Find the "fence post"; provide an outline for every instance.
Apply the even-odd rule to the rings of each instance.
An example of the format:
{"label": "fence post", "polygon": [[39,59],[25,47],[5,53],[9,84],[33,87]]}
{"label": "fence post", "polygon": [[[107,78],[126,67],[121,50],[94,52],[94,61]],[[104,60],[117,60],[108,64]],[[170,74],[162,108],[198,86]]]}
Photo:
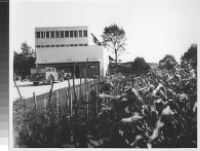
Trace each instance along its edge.
{"label": "fence post", "polygon": [[47,99],[44,99],[44,111],[46,112],[47,103]]}
{"label": "fence post", "polygon": [[73,101],[72,92],[70,95],[70,116],[74,115],[73,114],[73,103],[72,99]]}
{"label": "fence post", "polygon": [[59,92],[57,90],[56,95],[56,105],[57,113],[59,113]]}
{"label": "fence post", "polygon": [[80,95],[79,94],[80,90],[79,92],[79,87],[76,87],[77,96],[77,100],[80,100]]}
{"label": "fence post", "polygon": [[81,97],[81,93],[82,89],[81,91],[82,85],[82,79],[80,75],[80,81],[79,90],[80,94],[78,95],[80,95],[79,100]]}
{"label": "fence post", "polygon": [[[69,110],[70,106],[70,95],[71,94],[67,93],[67,107]],[[68,87],[68,89],[69,89],[69,88]]]}
{"label": "fence post", "polygon": [[47,105],[47,99],[44,99],[44,110],[45,120],[47,117],[46,111]]}
{"label": "fence post", "polygon": [[68,105],[69,109],[70,107],[69,108],[70,101],[70,97],[69,99],[70,95],[70,88],[71,90],[70,80],[68,78],[68,84],[67,93],[68,97],[67,95],[68,99],[68,103],[67,101]]}
{"label": "fence post", "polygon": [[37,109],[37,102],[35,92],[33,92],[33,96],[35,107],[36,111]]}
{"label": "fence post", "polygon": [[74,69],[73,74],[74,74],[73,79],[73,85],[74,97],[75,103],[77,100],[75,86],[75,73],[76,65],[76,61],[74,64],[74,68],[73,71]]}
{"label": "fence post", "polygon": [[23,106],[25,112],[25,101],[22,96],[18,86],[16,83],[15,76],[14,79],[14,84],[16,88],[21,100],[23,101]]}
{"label": "fence post", "polygon": [[48,104],[50,108],[50,106],[51,98],[53,89],[54,83],[52,82],[51,88],[49,93],[49,97]]}
{"label": "fence post", "polygon": [[72,99],[73,101],[72,92],[70,95],[70,140],[72,144],[73,140],[73,136],[72,123],[73,109],[73,103]]}

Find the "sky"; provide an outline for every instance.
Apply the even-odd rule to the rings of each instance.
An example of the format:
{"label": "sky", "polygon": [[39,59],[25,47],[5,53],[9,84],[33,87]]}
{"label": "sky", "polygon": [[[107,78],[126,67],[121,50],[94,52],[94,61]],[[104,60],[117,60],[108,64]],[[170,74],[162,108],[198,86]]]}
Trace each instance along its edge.
{"label": "sky", "polygon": [[[108,26],[114,23],[125,30],[127,39],[126,44],[126,51],[119,57],[123,62],[128,61],[132,61],[137,57],[143,57],[148,62],[153,62],[158,63],[165,55],[170,54],[172,55],[179,61],[184,52],[194,43],[198,44],[200,41],[200,9],[198,9],[200,2],[199,0],[72,0],[64,0],[60,1],[56,0],[37,0],[33,1],[11,0],[10,5],[10,50],[19,52],[21,43],[25,41],[33,48],[35,47],[34,40],[34,33],[35,27],[42,27],[77,26],[88,25],[89,33],[93,33],[98,39],[102,40],[101,36],[103,32],[104,27]],[[92,38],[90,35],[88,44],[93,45]]]}

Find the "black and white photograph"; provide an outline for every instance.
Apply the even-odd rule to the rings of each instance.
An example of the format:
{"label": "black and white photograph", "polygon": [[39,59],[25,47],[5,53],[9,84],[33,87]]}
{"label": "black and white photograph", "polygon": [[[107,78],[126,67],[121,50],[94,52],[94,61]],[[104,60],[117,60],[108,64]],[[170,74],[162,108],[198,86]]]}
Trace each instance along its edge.
{"label": "black and white photograph", "polygon": [[138,148],[152,149],[157,148],[188,148],[197,149],[198,145],[197,121],[198,105],[197,99],[198,55],[197,50],[200,39],[200,1],[195,0],[75,0],[10,0],[10,7],[9,30],[10,56],[10,119],[11,123],[10,130],[10,144],[12,149],[21,148]]}

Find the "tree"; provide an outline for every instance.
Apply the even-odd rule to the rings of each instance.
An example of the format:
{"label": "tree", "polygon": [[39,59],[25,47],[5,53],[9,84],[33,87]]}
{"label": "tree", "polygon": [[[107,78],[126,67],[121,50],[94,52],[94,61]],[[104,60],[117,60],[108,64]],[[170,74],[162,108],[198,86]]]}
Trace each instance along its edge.
{"label": "tree", "polygon": [[113,24],[109,26],[104,28],[103,34],[102,36],[103,40],[103,44],[110,50],[110,48],[115,55],[115,66],[117,67],[118,56],[124,51],[125,51],[124,45],[125,47],[126,37],[125,32],[123,28],[119,28],[116,24]]}
{"label": "tree", "polygon": [[159,61],[159,67],[164,69],[164,68],[168,70],[173,70],[176,65],[178,64],[174,57],[175,56],[170,55],[166,55],[163,59]]}
{"label": "tree", "polygon": [[197,67],[197,44],[192,44],[187,51],[188,52],[185,52],[183,56],[181,58],[181,65],[184,66],[188,64],[190,64],[195,70]]}
{"label": "tree", "polygon": [[131,66],[132,70],[132,72],[138,75],[141,74],[149,72],[150,68],[150,65],[147,63],[146,62],[144,58],[138,57],[136,58],[135,59]]}
{"label": "tree", "polygon": [[25,77],[30,75],[30,69],[35,66],[35,57],[33,55],[34,52],[33,51],[29,45],[25,42],[24,41],[21,45],[21,52],[18,53],[14,51],[14,73],[17,75],[22,77],[23,78],[27,78]]}
{"label": "tree", "polygon": [[34,58],[31,56],[26,56],[21,53],[17,54],[19,53],[14,52],[14,73],[17,75],[22,76],[22,78],[26,78],[25,77],[30,75],[30,69],[35,66],[35,58]]}
{"label": "tree", "polygon": [[33,50],[31,48],[27,43],[28,42],[23,42],[21,45],[22,54],[28,56],[28,55],[32,55],[33,54]]}

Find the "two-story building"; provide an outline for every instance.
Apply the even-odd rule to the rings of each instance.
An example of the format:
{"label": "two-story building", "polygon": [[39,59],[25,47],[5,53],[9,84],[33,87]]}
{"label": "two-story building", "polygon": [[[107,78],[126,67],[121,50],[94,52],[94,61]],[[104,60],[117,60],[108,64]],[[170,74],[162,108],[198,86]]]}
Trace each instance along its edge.
{"label": "two-story building", "polygon": [[76,77],[83,76],[85,68],[87,76],[93,77],[98,75],[103,76],[105,75],[108,68],[109,60],[109,56],[107,52],[103,46],[93,45],[88,45],[88,37],[89,35],[87,26],[81,26],[79,27],[47,27],[35,28],[35,36],[36,58],[36,65],[39,67],[54,67],[58,70],[64,70],[65,72],[69,72],[73,73],[74,65],[76,62],[75,71]]}

